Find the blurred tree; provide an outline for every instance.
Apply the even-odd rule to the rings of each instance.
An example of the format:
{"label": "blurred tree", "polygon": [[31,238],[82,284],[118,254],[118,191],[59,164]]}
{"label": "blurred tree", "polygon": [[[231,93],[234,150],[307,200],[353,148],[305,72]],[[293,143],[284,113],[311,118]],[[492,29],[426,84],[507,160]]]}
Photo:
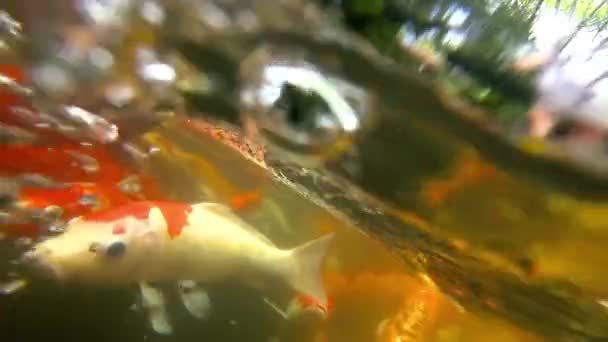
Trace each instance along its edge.
{"label": "blurred tree", "polygon": [[608,27],[608,0],[321,0],[324,5],[339,8],[344,22],[349,28],[365,37],[383,53],[401,63],[417,68],[422,64],[429,64],[430,54],[440,57],[446,62],[438,69],[436,61],[432,61],[437,77],[451,89],[455,89],[478,105],[490,108],[491,112],[511,123],[524,113],[526,108],[534,97],[531,81],[533,75],[519,75],[511,69],[512,62],[532,48],[531,32],[534,24],[545,8],[554,9],[568,14],[580,20],[579,29],[595,30],[599,33]]}

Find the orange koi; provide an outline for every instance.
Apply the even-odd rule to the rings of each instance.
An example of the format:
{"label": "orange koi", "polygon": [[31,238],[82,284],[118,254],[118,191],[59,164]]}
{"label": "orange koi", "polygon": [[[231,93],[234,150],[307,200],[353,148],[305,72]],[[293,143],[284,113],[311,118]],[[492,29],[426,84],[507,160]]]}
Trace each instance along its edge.
{"label": "orange koi", "polygon": [[475,184],[485,181],[506,176],[498,170],[492,165],[485,162],[476,155],[465,154],[457,163],[453,172],[447,179],[434,179],[428,182],[424,187],[422,191],[422,197],[430,206],[435,207],[442,205],[449,197]]}
{"label": "orange koi", "polygon": [[246,267],[257,276],[267,277],[272,276],[296,291],[313,297],[320,302],[326,302],[326,295],[321,276],[323,258],[333,239],[333,235],[327,235],[290,249],[279,249],[253,227],[237,216],[226,206],[213,202],[189,203],[141,201],[95,213],[70,221],[64,233],[40,242],[24,255],[24,260],[32,262],[33,267],[41,267],[60,281],[91,282],[99,285],[136,283],[144,281],[177,281],[185,279],[210,282],[235,277]]}
{"label": "orange koi", "polygon": [[248,209],[255,205],[259,204],[262,197],[262,191],[259,189],[255,190],[241,193],[234,196],[230,199],[230,206],[233,210],[238,211]]}
{"label": "orange koi", "polygon": [[429,325],[432,321],[435,315],[437,308],[437,302],[440,295],[438,291],[431,286],[428,286],[421,289],[405,300],[397,314],[392,317],[381,322],[378,328],[378,341],[384,342],[403,341],[418,341],[423,340]]}

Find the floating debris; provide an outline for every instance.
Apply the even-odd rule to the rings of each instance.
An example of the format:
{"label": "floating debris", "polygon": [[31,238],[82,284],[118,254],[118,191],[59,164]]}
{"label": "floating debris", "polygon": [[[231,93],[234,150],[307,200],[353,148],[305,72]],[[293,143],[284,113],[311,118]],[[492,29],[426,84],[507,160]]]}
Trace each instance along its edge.
{"label": "floating debris", "polygon": [[27,280],[22,279],[15,279],[2,284],[0,284],[0,295],[11,295],[21,290],[26,287],[28,284]]}

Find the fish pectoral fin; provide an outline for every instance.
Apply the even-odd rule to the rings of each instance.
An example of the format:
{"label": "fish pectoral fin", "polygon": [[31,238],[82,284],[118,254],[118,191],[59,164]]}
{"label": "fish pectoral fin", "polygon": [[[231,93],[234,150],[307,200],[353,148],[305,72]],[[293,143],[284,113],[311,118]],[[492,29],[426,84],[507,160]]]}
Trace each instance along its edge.
{"label": "fish pectoral fin", "polygon": [[191,206],[195,209],[196,208],[202,208],[206,210],[210,211],[222,216],[233,217],[239,217],[232,210],[231,208],[226,205],[218,203],[212,202],[199,202],[201,203],[194,204]]}
{"label": "fish pectoral fin", "polygon": [[168,313],[166,307],[166,302],[163,293],[158,289],[153,287],[146,283],[143,282],[139,283],[142,306],[147,315],[150,326],[157,333],[163,335],[168,335],[172,334],[173,330],[172,324],[170,322]]}
{"label": "fish pectoral fin", "polygon": [[206,290],[199,284],[191,280],[181,280],[177,285],[180,298],[187,311],[193,316],[198,319],[205,319],[210,315],[212,308],[211,300]]}
{"label": "fish pectoral fin", "polygon": [[281,309],[278,305],[269,299],[265,297],[263,297],[263,299],[264,303],[268,305],[271,309],[284,319],[288,319],[288,315],[285,310]]}

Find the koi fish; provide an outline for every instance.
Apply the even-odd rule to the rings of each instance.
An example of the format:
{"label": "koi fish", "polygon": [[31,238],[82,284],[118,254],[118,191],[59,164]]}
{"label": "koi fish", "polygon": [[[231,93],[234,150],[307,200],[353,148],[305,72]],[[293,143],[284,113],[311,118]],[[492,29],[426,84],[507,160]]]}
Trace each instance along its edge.
{"label": "koi fish", "polygon": [[234,196],[230,200],[230,206],[233,210],[237,211],[244,210],[253,206],[260,203],[262,195],[262,191],[258,189],[256,190],[240,193]]}
{"label": "koi fish", "polygon": [[265,298],[264,301],[285,320],[281,326],[277,336],[270,341],[290,341],[294,342],[301,341],[327,341],[323,326],[325,325],[329,313],[333,307],[333,303],[330,299],[325,303],[319,302],[316,298],[300,293],[295,296],[288,305],[285,312],[272,302]]}
{"label": "koi fish", "polygon": [[193,204],[141,201],[80,217],[69,222],[64,233],[41,242],[24,254],[23,260],[59,281],[85,284],[118,285],[142,282],[191,280],[199,282],[210,282],[232,277],[239,279],[249,285],[259,285],[260,281],[275,279],[283,281],[296,291],[310,296],[322,304],[327,302],[320,274],[323,258],[333,235],[329,234],[292,249],[279,249],[272,242],[235,214],[227,206],[208,202]]}
{"label": "koi fish", "polygon": [[382,342],[390,342],[397,341],[402,342],[423,340],[437,308],[437,300],[439,293],[432,286],[428,286],[421,289],[405,300],[397,314],[380,322],[377,329],[377,341]]}
{"label": "koi fish", "polygon": [[314,297],[298,293],[289,303],[286,310],[281,309],[278,305],[266,298],[264,298],[264,302],[279,315],[286,320],[291,320],[296,319],[303,314],[312,314],[318,318],[325,319],[333,308],[333,301],[329,298],[326,303],[321,303]]}

